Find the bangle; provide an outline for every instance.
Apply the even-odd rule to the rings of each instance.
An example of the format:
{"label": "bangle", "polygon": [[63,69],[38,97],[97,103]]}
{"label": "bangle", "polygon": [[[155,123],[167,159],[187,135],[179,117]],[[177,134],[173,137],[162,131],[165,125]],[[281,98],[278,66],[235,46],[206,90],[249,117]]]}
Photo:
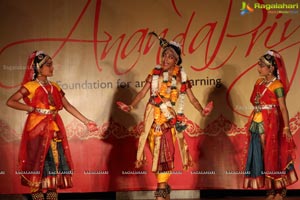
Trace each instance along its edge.
{"label": "bangle", "polygon": [[287,126],[282,129],[286,130],[289,130],[290,128]]}

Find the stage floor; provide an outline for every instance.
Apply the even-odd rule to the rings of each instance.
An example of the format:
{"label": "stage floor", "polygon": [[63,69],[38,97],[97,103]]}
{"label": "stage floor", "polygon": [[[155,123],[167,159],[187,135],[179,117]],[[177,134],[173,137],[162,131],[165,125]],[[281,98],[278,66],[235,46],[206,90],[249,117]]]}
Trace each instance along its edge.
{"label": "stage floor", "polygon": [[[265,195],[265,191],[238,190],[200,190],[200,198],[195,199],[195,198],[181,198],[177,198],[171,194],[171,199],[174,200],[264,200],[266,196]],[[127,200],[125,199],[116,198],[116,192],[106,192],[104,193],[59,193],[59,200]],[[0,200],[32,200],[29,194],[23,195],[0,195]],[[300,200],[300,190],[288,190],[287,195],[287,200]],[[154,197],[151,199],[151,195],[150,198],[139,199],[141,200],[154,200]]]}
{"label": "stage floor", "polygon": [[[265,200],[265,196],[260,197],[256,196],[250,196],[248,197],[225,197],[219,198],[211,197],[213,198],[208,197],[204,197],[199,199],[179,199],[173,198],[170,200]],[[33,200],[29,197],[24,196],[8,195],[0,195],[0,200]],[[100,198],[102,197],[96,198],[66,198],[60,197],[59,200],[116,200],[113,198]],[[287,197],[286,200],[298,200],[300,199],[300,195],[299,197]],[[139,199],[142,200],[154,200],[154,198],[152,199]]]}
{"label": "stage floor", "polygon": [[[252,197],[225,197],[219,198],[211,197],[213,198],[208,197],[204,197],[199,199],[179,199],[173,198],[170,200],[265,200],[265,196],[260,197],[254,196],[250,196]],[[2,195],[0,195],[0,200],[32,200],[30,197],[22,196]],[[116,200],[113,198],[91,198],[93,199],[87,198],[67,198],[60,197],[59,200]],[[287,197],[286,200],[298,200],[300,199],[300,195],[299,197]],[[139,199],[142,200],[154,200],[154,198],[152,199]],[[139,200],[137,199],[136,199],[134,200]]]}

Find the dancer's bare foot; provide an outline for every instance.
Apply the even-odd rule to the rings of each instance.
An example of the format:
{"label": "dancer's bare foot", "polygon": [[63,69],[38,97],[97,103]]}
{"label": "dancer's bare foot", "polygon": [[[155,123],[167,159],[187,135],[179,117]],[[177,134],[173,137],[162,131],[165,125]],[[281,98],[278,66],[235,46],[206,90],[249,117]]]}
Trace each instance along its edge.
{"label": "dancer's bare foot", "polygon": [[284,199],[282,195],[277,193],[275,197],[274,196],[274,200],[283,200]]}
{"label": "dancer's bare foot", "polygon": [[267,200],[273,200],[275,196],[276,195],[271,194],[267,196],[266,199]]}
{"label": "dancer's bare foot", "polygon": [[155,193],[156,200],[170,200],[170,193],[171,189],[169,185],[168,184],[164,182],[165,183],[158,183],[158,187]]}

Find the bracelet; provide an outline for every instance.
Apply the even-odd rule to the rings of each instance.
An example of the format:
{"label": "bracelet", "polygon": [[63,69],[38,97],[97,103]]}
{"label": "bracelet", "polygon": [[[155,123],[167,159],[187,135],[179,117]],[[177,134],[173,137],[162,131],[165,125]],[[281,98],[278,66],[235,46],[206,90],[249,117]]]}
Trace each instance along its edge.
{"label": "bracelet", "polygon": [[290,128],[287,126],[282,129],[286,130],[289,130]]}

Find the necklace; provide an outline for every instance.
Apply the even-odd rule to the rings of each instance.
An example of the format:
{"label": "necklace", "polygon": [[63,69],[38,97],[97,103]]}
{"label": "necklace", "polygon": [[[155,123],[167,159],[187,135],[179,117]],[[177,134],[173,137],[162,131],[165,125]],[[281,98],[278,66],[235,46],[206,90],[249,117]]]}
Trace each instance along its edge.
{"label": "necklace", "polygon": [[266,78],[261,82],[264,83],[266,85],[275,81],[276,79],[276,77],[275,77],[271,80],[267,80]]}
{"label": "necklace", "polygon": [[[169,79],[169,71],[162,71],[161,65],[157,65],[153,71],[152,79],[151,84],[151,96],[153,99],[153,103],[155,106],[154,111],[154,115],[155,123],[159,126],[163,123],[169,120],[176,118],[175,113],[170,112],[169,108],[173,109],[178,99],[178,109],[177,111],[178,115],[183,115],[184,109],[184,103],[185,95],[187,87],[187,76],[182,67],[175,66],[173,70],[171,79]],[[181,87],[178,96],[177,83],[177,77],[180,71],[181,78]],[[161,74],[163,79],[161,85],[159,84],[159,78]],[[156,132],[160,132],[160,128],[156,128]],[[160,85],[160,89],[159,86]]]}
{"label": "necklace", "polygon": [[265,84],[265,87],[262,93],[261,94],[258,90],[255,98],[255,105],[260,105],[260,100],[261,98],[265,93],[268,88],[276,79],[276,77],[275,77],[270,81],[268,81],[264,80],[259,83],[259,85]]}
{"label": "necklace", "polygon": [[45,85],[49,84],[49,82],[46,78],[46,80],[41,80],[37,79],[38,82],[45,86]]}
{"label": "necklace", "polygon": [[[39,81],[41,80],[37,79],[36,80],[43,89],[47,95],[48,97],[48,102],[51,106],[55,106],[55,104],[54,99],[52,94],[53,92],[53,86],[48,80],[44,81]],[[44,84],[45,85],[48,84],[50,85],[50,94],[49,91],[45,88]]]}

